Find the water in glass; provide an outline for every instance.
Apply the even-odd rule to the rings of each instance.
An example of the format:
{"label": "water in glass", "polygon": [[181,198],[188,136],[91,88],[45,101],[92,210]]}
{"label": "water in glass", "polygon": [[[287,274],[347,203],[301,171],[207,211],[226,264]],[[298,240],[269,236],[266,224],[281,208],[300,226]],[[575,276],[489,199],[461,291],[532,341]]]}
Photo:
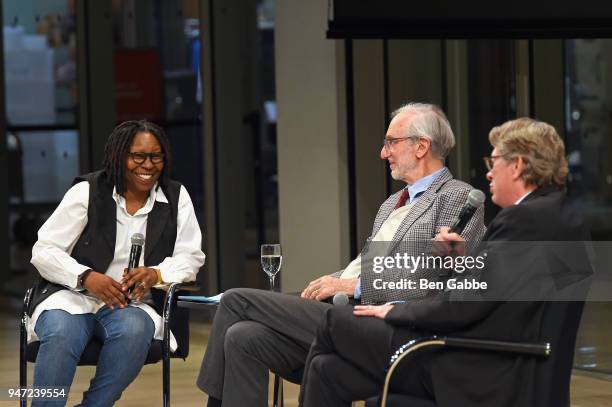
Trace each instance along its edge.
{"label": "water in glass", "polygon": [[280,244],[265,244],[261,246],[261,264],[264,271],[268,275],[270,282],[270,290],[274,290],[274,284],[275,276],[281,268],[282,263],[282,259],[281,248]]}

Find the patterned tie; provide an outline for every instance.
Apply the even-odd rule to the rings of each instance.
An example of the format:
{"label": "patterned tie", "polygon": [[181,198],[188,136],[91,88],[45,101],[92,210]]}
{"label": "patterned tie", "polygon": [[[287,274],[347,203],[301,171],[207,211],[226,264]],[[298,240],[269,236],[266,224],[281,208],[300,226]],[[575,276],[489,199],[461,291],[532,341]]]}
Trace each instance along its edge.
{"label": "patterned tie", "polygon": [[402,193],[394,209],[399,209],[397,208],[403,207],[409,198],[410,197],[409,192],[407,188],[405,188]]}

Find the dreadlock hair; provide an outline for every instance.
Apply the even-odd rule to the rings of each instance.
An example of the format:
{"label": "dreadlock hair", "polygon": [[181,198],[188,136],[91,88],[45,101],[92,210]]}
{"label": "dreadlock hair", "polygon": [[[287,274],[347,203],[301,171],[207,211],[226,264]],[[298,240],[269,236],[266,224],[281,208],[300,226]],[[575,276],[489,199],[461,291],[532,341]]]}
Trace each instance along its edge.
{"label": "dreadlock hair", "polygon": [[103,166],[110,182],[114,184],[118,194],[122,194],[126,192],[127,188],[125,177],[126,157],[135,136],[139,133],[150,133],[156,138],[160,145],[164,154],[164,167],[161,175],[159,179],[159,184],[163,189],[168,184],[170,175],[171,157],[170,146],[167,137],[162,128],[153,123],[146,120],[130,120],[122,123],[115,127],[111,133],[106,143],[104,153]]}

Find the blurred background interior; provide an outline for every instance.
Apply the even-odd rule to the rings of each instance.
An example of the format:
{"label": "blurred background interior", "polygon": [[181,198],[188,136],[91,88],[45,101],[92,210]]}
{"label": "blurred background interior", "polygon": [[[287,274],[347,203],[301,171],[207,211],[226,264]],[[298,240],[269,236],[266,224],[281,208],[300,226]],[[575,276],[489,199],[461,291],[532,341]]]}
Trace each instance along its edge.
{"label": "blurred background interior", "polygon": [[[188,187],[204,234],[207,263],[197,278],[207,295],[239,286],[267,288],[267,279],[259,264],[259,244],[282,242],[285,259],[279,276],[283,292],[298,291],[312,278],[341,269],[357,252],[368,235],[378,205],[391,192],[398,189],[378,155],[391,111],[405,101],[427,101],[442,105],[456,132],[458,145],[447,164],[456,176],[487,192],[482,157],[489,154],[488,131],[493,126],[519,116],[532,116],[553,123],[565,141],[570,164],[569,195],[588,221],[594,240],[612,240],[612,40],[603,38],[528,40],[326,39],[328,1],[213,0],[2,0],[2,35],[0,59],[0,129],[6,136],[0,147],[0,258],[5,259],[0,272],[0,295],[21,299],[35,272],[28,263],[37,230],[54,209],[76,175],[100,168],[104,143],[112,128],[122,120],[147,118],[161,125],[170,137],[174,158],[173,177]],[[579,369],[606,375],[612,373],[612,305],[604,302],[586,304],[574,362]],[[487,223],[497,211],[489,202],[486,208]]]}

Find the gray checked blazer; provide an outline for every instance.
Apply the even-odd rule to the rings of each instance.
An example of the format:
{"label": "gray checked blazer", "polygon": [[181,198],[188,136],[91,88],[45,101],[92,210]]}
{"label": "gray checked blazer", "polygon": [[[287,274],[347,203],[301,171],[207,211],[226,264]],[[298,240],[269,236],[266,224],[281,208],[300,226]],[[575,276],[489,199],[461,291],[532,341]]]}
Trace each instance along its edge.
{"label": "gray checked blazer", "polygon": [[[445,169],[416,201],[406,217],[400,225],[392,241],[386,243],[387,256],[393,256],[397,253],[418,256],[424,253],[429,255],[431,248],[431,240],[435,235],[440,227],[449,227],[453,224],[466,201],[469,193],[473,188],[467,183],[454,179],[449,170]],[[391,301],[421,298],[433,293],[429,290],[416,288],[411,290],[397,289],[375,289],[374,279],[378,280],[376,285],[380,287],[381,282],[396,282],[404,279],[417,280],[422,277],[432,281],[438,279],[439,270],[417,269],[414,273],[404,268],[395,269],[391,268],[386,269],[381,273],[374,273],[371,267],[364,267],[361,274],[361,304],[378,304]],[[366,243],[362,252],[362,259],[369,245],[378,243],[370,243],[394,208],[401,194],[401,190],[389,197],[381,206],[376,216],[371,234]],[[485,233],[484,218],[484,210],[481,206],[474,215],[462,233],[469,246],[477,244]],[[340,272],[333,275],[339,278]]]}

